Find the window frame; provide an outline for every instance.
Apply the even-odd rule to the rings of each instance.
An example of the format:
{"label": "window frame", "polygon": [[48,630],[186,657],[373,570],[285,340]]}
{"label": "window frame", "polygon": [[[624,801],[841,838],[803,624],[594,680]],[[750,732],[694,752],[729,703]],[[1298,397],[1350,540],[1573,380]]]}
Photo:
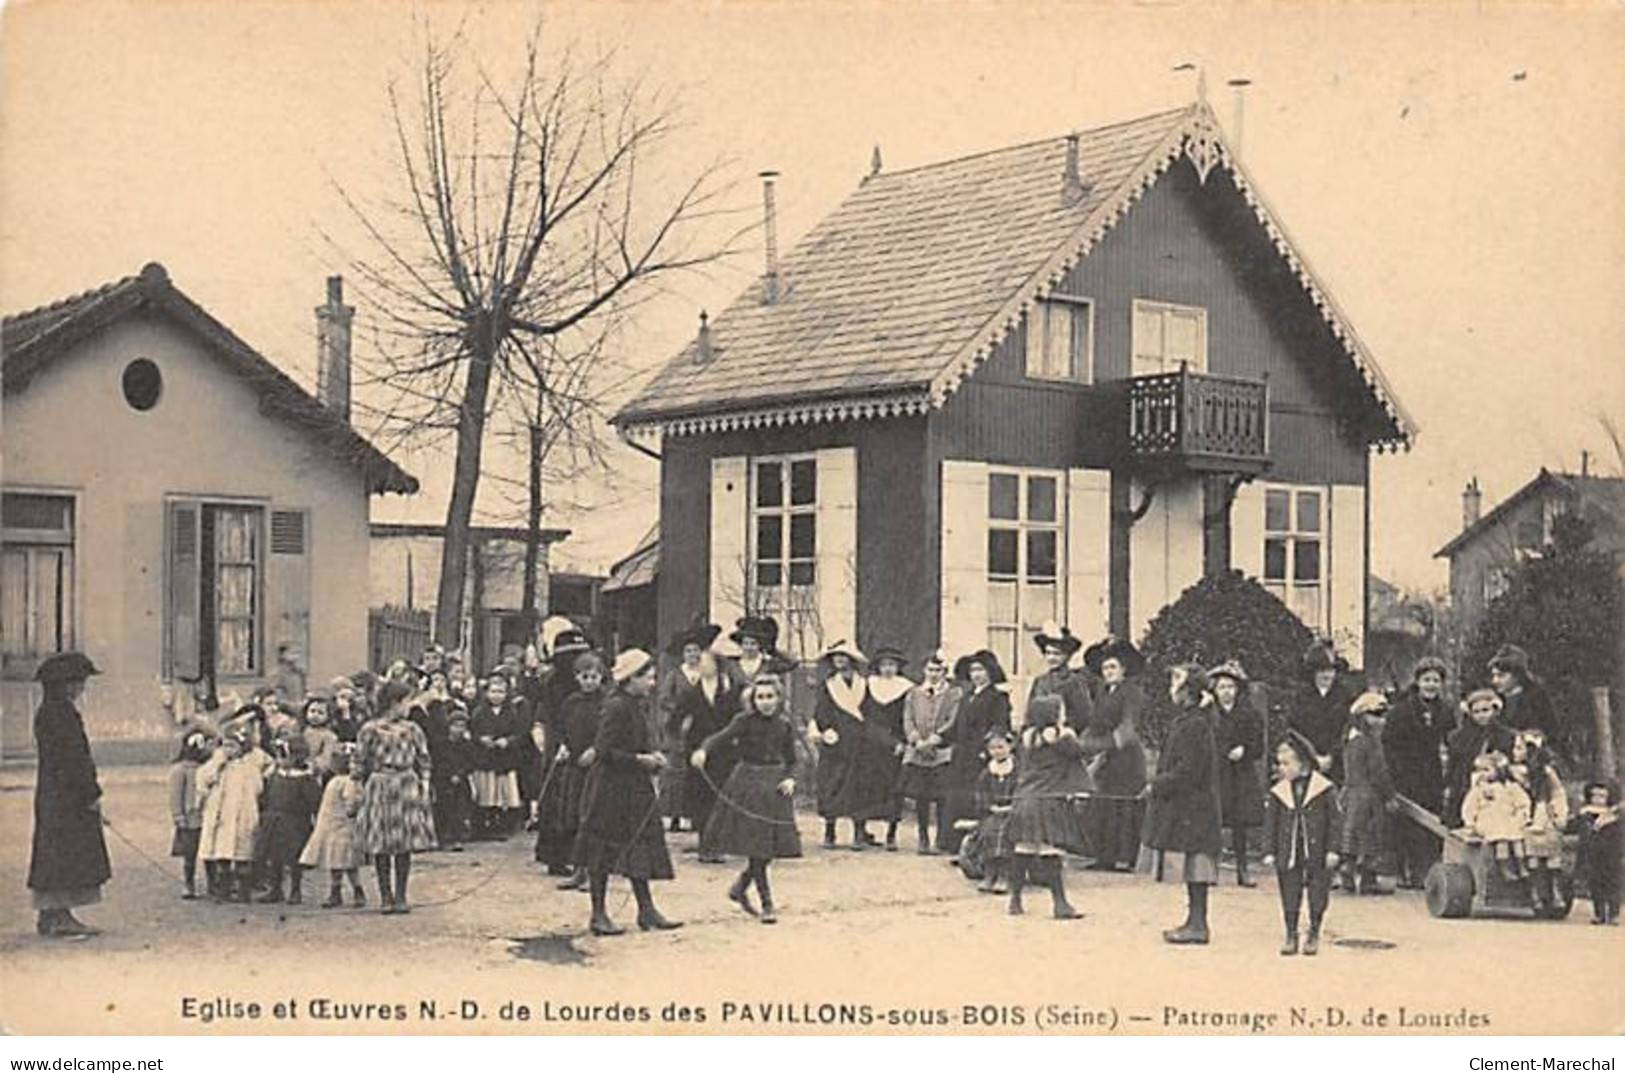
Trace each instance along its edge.
{"label": "window frame", "polygon": [[[26,562],[24,619],[26,627],[31,627],[36,617],[31,593],[34,576],[34,550],[43,548],[62,549],[65,576],[60,583],[57,597],[61,605],[58,614],[59,651],[69,651],[77,647],[81,631],[83,588],[81,544],[82,532],[82,493],[79,489],[60,486],[6,485],[0,488],[0,494],[41,497],[66,501],[69,510],[68,527],[64,530],[43,530],[4,527],[0,518],[0,550],[24,549]],[[53,654],[31,645],[27,651],[13,655],[0,654],[0,667],[4,667],[5,677],[31,677],[39,662]]]}
{"label": "window frame", "polygon": [[[1054,293],[1034,302],[1027,315],[1025,352],[1023,356],[1023,374],[1028,379],[1039,383],[1087,386],[1094,384],[1097,314],[1096,302],[1089,296]],[[1064,313],[1068,319],[1069,365],[1074,355],[1080,359],[1081,367],[1059,376],[1048,372],[1047,354],[1050,337],[1050,317]],[[1074,327],[1080,314],[1086,326],[1086,342],[1079,355]]]}
{"label": "window frame", "polygon": [[[270,498],[263,497],[183,492],[164,494],[163,507],[166,517],[173,506],[190,504],[198,510],[197,584],[199,604],[198,664],[203,673],[212,674],[217,685],[262,679],[272,671],[266,643],[270,626],[267,617],[270,533],[269,520],[274,508]],[[217,608],[207,611],[216,634],[213,640],[215,656],[213,669],[202,667],[202,619],[205,613],[201,605],[204,553],[202,545],[203,513],[215,508],[253,510],[259,514],[256,539],[257,557],[254,590],[254,670],[229,673],[221,669],[219,661],[219,618]],[[173,553],[166,527],[163,564],[164,647],[166,674],[173,641],[169,631],[176,611],[171,605]],[[463,637],[472,636],[465,630]]]}
{"label": "window frame", "polygon": [[[269,563],[269,506],[262,503],[230,502],[210,499],[201,501],[201,509],[214,517],[215,548],[209,553],[214,574],[211,585],[215,604],[211,611],[216,678],[221,680],[257,678],[269,673],[265,640],[266,622],[265,609],[266,579]],[[247,561],[222,561],[219,549],[219,518],[225,511],[251,515],[252,557]],[[252,571],[250,590],[251,609],[248,615],[225,615],[221,607],[224,587],[221,583],[224,567],[245,567]],[[242,669],[226,670],[221,667],[222,627],[228,621],[247,621],[250,635],[248,667]]]}
{"label": "window frame", "polygon": [[[816,451],[748,456],[746,588],[752,603],[779,618],[815,606],[819,571],[817,521],[820,490]],[[778,558],[765,561],[779,565],[779,581],[772,585],[761,582],[760,517],[771,516],[780,518]],[[760,469],[765,464],[780,465],[780,503],[776,506],[763,507],[759,503]],[[792,467],[801,461],[813,466],[814,492],[810,503],[792,504]],[[792,556],[793,517],[810,517],[813,530],[812,556]],[[806,564],[811,576],[805,584],[792,581],[793,569],[798,564]]]}
{"label": "window frame", "polygon": [[[1330,601],[1329,559],[1327,553],[1330,539],[1329,524],[1330,489],[1325,485],[1266,483],[1263,488],[1260,506],[1264,513],[1261,530],[1264,547],[1259,582],[1311,629],[1319,631],[1329,631]],[[1313,582],[1301,581],[1295,577],[1299,543],[1318,543],[1317,577]],[[1286,529],[1271,528],[1269,516],[1269,497],[1272,492],[1288,495],[1289,514]],[[1278,580],[1270,578],[1268,548],[1272,539],[1285,541],[1284,577]],[[1303,493],[1314,493],[1318,498],[1317,524],[1315,529],[1304,529],[1299,514],[1300,498]],[[1316,613],[1312,622],[1304,616],[1296,597],[1299,591],[1315,591]]]}
{"label": "window frame", "polygon": [[[1180,371],[1177,363],[1171,363],[1167,353],[1167,323],[1170,315],[1194,314],[1197,322],[1197,335],[1196,360],[1190,363],[1189,371],[1196,373],[1207,373],[1210,367],[1208,310],[1205,306],[1191,305],[1159,299],[1135,298],[1132,302],[1130,326],[1130,371],[1132,376],[1161,375]],[[1142,359],[1152,357],[1142,351],[1139,327],[1142,315],[1157,315],[1161,321],[1161,354],[1156,356],[1160,364],[1159,369],[1142,368]]]}
{"label": "window frame", "polygon": [[[1066,471],[1046,468],[989,465],[985,487],[984,512],[986,535],[983,547],[983,582],[988,588],[987,616],[983,628],[989,650],[1002,654],[1007,645],[1015,657],[1005,669],[1013,676],[1031,676],[1046,669],[1034,646],[1029,644],[1047,617],[1062,622],[1066,617],[1068,487]],[[1055,557],[1053,587],[1053,612],[1030,622],[1025,610],[1029,605],[1029,594],[1043,585],[1031,576],[1029,533],[1048,532],[1055,534]],[[994,574],[990,560],[992,535],[996,531],[1016,532],[1016,575]],[[1003,476],[1014,477],[1017,482],[1016,518],[994,518],[992,511],[991,494],[994,478]],[[1030,516],[1031,483],[1034,478],[1047,479],[1055,484],[1054,517],[1051,521],[1034,520]],[[1015,584],[1015,621],[995,621],[994,584]],[[1008,644],[1013,631],[1014,644]]]}

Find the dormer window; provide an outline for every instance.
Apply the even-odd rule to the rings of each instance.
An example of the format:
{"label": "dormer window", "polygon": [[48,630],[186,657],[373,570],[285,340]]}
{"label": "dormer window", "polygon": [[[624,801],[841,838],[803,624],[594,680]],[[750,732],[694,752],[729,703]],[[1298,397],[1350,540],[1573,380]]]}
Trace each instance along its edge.
{"label": "dormer window", "polygon": [[1205,372],[1207,368],[1207,316],[1204,308],[1157,301],[1136,299],[1133,303],[1133,376],[1146,376],[1179,371],[1183,364],[1192,372]]}
{"label": "dormer window", "polygon": [[1036,303],[1029,314],[1025,370],[1027,378],[1083,384],[1092,383],[1093,365],[1094,303],[1088,298],[1055,294]]}

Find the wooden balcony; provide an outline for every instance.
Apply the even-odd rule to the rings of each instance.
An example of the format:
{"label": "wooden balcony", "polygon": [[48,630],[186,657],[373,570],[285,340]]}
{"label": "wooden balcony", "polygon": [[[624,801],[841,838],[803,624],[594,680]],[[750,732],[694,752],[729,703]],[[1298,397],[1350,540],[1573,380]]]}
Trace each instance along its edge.
{"label": "wooden balcony", "polygon": [[1268,394],[1265,382],[1197,373],[1183,369],[1178,372],[1131,378],[1128,382],[1128,450],[1133,463],[1150,468],[1257,474],[1268,467]]}

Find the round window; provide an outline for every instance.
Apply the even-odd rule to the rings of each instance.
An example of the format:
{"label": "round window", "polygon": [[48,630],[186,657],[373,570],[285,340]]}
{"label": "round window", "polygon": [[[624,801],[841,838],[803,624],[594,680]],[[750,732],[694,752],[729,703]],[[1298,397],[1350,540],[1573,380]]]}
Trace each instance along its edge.
{"label": "round window", "polygon": [[129,363],[123,372],[122,381],[123,394],[128,404],[137,411],[148,411],[156,405],[162,393],[162,374],[156,363],[144,358],[139,358]]}

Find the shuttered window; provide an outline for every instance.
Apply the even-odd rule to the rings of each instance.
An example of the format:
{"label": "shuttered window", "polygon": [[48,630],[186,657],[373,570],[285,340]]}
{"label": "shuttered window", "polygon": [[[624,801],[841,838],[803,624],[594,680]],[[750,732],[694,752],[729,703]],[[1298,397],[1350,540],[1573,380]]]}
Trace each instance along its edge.
{"label": "shuttered window", "polygon": [[37,659],[73,648],[75,632],[74,593],[74,499],[68,496],[7,492],[0,501],[0,654],[8,661]]}
{"label": "shuttered window", "polygon": [[1035,304],[1028,316],[1025,372],[1029,378],[1088,384],[1092,381],[1094,318],[1094,303],[1086,298],[1057,295]]}
{"label": "shuttered window", "polygon": [[214,506],[205,510],[205,529],[213,528],[214,627],[216,670],[219,675],[245,675],[257,672],[261,668],[260,603],[261,558],[260,531],[262,512],[257,508]]}
{"label": "shuttered window", "polygon": [[1185,365],[1192,372],[1205,372],[1207,368],[1207,317],[1205,308],[1137,299],[1133,303],[1133,376],[1150,375],[1179,371]]}

